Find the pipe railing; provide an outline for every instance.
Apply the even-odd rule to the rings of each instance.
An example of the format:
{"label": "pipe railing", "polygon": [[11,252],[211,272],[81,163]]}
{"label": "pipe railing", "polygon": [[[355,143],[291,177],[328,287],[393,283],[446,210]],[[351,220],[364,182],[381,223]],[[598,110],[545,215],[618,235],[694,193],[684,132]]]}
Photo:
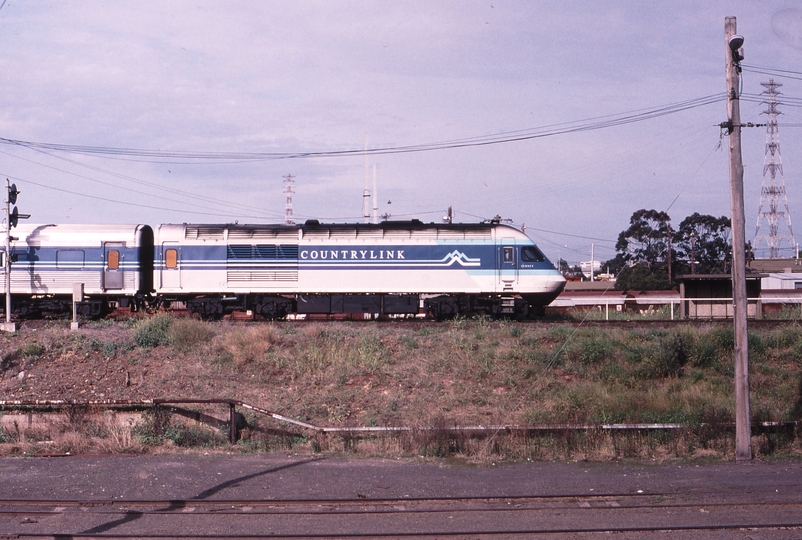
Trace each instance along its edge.
{"label": "pipe railing", "polygon": [[[599,302],[562,307],[564,308],[603,308],[606,320],[610,319],[610,306],[618,306],[643,308],[642,311],[655,312],[664,306],[670,306],[670,320],[674,320],[678,317],[682,319],[732,319],[732,313],[733,299],[729,297],[690,298],[664,297],[650,297],[646,298],[628,297],[618,297]],[[755,313],[749,313],[750,318],[762,318],[763,314],[759,311],[764,304],[780,304],[799,306],[800,310],[800,318],[802,318],[802,296],[790,296],[786,297],[773,296],[769,297],[755,297],[747,298],[748,305],[755,306]],[[699,308],[710,308],[707,313],[701,312]],[[723,312],[712,309],[719,306],[723,307]],[[687,313],[691,307],[695,308],[693,314]],[[675,317],[675,304],[679,310]],[[685,309],[681,308],[684,302]],[[619,313],[623,312],[613,309]]]}
{"label": "pipe railing", "polygon": [[[229,409],[229,442],[235,445],[238,439],[237,407],[270,417],[277,421],[319,433],[350,434],[360,434],[443,431],[452,433],[513,432],[523,433],[540,432],[589,431],[651,431],[714,427],[729,429],[734,428],[734,423],[703,423],[693,426],[680,423],[603,423],[599,424],[583,423],[579,424],[565,423],[543,424],[508,424],[433,426],[352,426],[344,427],[320,426],[299,420],[256,406],[238,400],[228,399],[153,399],[140,401],[124,400],[94,400],[80,401],[58,400],[10,400],[0,401],[0,411],[49,411],[77,407],[135,411],[145,411],[163,406],[178,405],[206,405],[215,404],[226,405]],[[752,422],[753,428],[802,428],[802,421],[787,421],[785,422]]]}

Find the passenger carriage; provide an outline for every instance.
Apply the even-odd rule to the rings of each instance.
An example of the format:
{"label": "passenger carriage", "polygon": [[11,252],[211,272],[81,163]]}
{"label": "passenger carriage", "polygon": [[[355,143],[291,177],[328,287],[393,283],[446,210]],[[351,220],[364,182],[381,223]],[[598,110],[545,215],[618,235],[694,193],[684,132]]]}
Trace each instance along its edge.
{"label": "passenger carriage", "polygon": [[12,263],[10,276],[13,313],[27,316],[71,313],[73,296],[77,286],[84,296],[78,304],[78,313],[89,318],[103,315],[110,306],[138,308],[153,289],[153,231],[149,225],[117,225],[29,224],[25,223],[12,230],[15,239],[11,246]]}

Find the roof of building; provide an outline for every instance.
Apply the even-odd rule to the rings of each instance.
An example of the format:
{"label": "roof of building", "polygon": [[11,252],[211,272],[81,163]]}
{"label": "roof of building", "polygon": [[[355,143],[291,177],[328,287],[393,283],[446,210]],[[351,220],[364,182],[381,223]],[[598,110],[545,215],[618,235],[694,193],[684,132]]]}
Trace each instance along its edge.
{"label": "roof of building", "polygon": [[566,292],[575,291],[594,291],[599,292],[608,291],[615,291],[615,282],[607,281],[567,281],[564,289]]}
{"label": "roof of building", "polygon": [[748,271],[762,273],[802,272],[802,259],[756,259],[749,261],[747,265]]}

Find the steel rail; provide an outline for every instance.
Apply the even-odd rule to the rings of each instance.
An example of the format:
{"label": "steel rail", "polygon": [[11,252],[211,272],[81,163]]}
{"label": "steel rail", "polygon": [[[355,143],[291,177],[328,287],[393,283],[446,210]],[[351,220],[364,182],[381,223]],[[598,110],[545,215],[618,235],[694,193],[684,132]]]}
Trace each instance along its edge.
{"label": "steel rail", "polygon": [[[708,508],[773,506],[802,506],[802,501],[795,499],[791,501],[762,501],[706,502],[697,500],[685,502],[661,502],[648,504],[620,504],[624,499],[652,499],[656,497],[682,497],[690,493],[697,497],[701,495],[720,495],[720,491],[705,491],[653,493],[615,493],[591,495],[578,494],[443,497],[354,498],[318,499],[158,499],[151,500],[141,499],[35,499],[31,500],[17,499],[0,499],[0,514],[25,513],[29,512],[51,514],[52,510],[27,510],[5,509],[4,506],[18,506],[101,509],[113,507],[124,507],[112,512],[126,512],[133,508],[156,507],[151,513],[164,513],[169,510],[204,507],[221,507],[240,508],[239,513],[243,507],[342,506],[372,506],[427,503],[444,505],[460,503],[501,503],[507,506],[497,507],[457,508],[456,511],[474,511],[497,510],[502,511],[568,508],[576,509],[579,502],[592,502],[606,506],[584,507],[599,510],[610,510],[656,508],[695,508],[701,506]],[[562,503],[566,506],[548,506],[508,507],[514,503],[539,503],[544,502]],[[415,509],[397,509],[398,513],[435,512],[442,510],[425,508]],[[609,506],[614,502],[618,506]]]}
{"label": "steel rail", "polygon": [[[638,509],[660,510],[682,508],[767,508],[761,515],[771,516],[770,508],[802,506],[800,501],[707,503],[700,501],[664,505],[662,501],[647,505],[627,506],[583,506],[581,502],[590,501],[602,503],[629,498],[635,500],[660,496],[682,496],[688,493],[670,492],[656,493],[616,493],[571,495],[491,496],[358,499],[259,500],[241,499],[213,500],[174,499],[154,500],[104,500],[100,499],[46,500],[27,501],[19,499],[0,500],[0,504],[53,505],[60,511],[42,512],[18,512],[18,516],[50,516],[63,513],[64,507],[90,507],[78,515],[131,516],[157,516],[166,518],[179,516],[183,519],[213,515],[262,516],[271,514],[304,515],[309,517],[331,515],[361,515],[366,516],[382,514],[411,515],[426,513],[450,513],[469,512],[490,514],[504,512],[542,512],[571,510],[580,515],[590,512],[609,511],[626,512]],[[796,513],[784,520],[775,518],[771,521],[758,523],[753,519],[726,523],[635,526],[603,526],[599,525],[562,527],[558,525],[553,526],[471,530],[465,526],[446,530],[435,530],[364,532],[324,532],[283,533],[276,531],[270,534],[226,534],[168,533],[148,534],[141,529],[134,533],[102,531],[66,532],[28,532],[23,525],[38,523],[32,520],[22,520],[22,530],[0,530],[0,537],[77,539],[112,538],[152,538],[156,539],[213,538],[390,538],[432,537],[441,538],[463,537],[494,538],[515,535],[579,534],[600,533],[647,533],[725,531],[746,529],[760,531],[779,529],[790,530],[802,530],[802,521]],[[528,500],[540,502],[548,500],[564,503],[569,500],[574,504],[549,507],[511,507],[469,508],[415,509],[405,508],[350,510],[322,510],[315,508],[305,512],[299,511],[253,512],[253,507],[260,506],[299,505],[316,506],[320,504],[339,505],[344,504],[374,507],[380,502],[387,504],[402,504],[431,501],[452,503],[508,502]],[[185,508],[210,507],[241,505],[238,510],[216,511],[205,513],[184,512]],[[138,508],[145,505],[163,506],[154,510],[108,509],[120,505]],[[149,523],[151,527],[155,525],[164,530],[164,525]],[[717,494],[713,489],[704,493]]]}
{"label": "steel rail", "polygon": [[[126,516],[130,515],[169,516],[179,510],[181,516],[194,516],[199,518],[210,515],[249,516],[272,516],[287,515],[300,516],[391,515],[445,514],[494,513],[510,513],[579,510],[590,510],[611,512],[649,509],[656,510],[671,509],[675,510],[691,508],[718,509],[729,507],[755,507],[762,506],[769,510],[779,507],[794,506],[800,507],[799,503],[786,502],[782,503],[682,504],[670,505],[596,506],[583,508],[577,505],[560,505],[544,507],[523,506],[507,507],[490,507],[462,508],[449,506],[442,508],[406,508],[402,509],[390,508],[342,509],[328,509],[319,507],[309,510],[285,510],[278,508],[271,510],[255,510],[251,508],[259,505],[255,503],[243,505],[238,509],[214,509],[207,511],[194,512],[195,505],[171,508],[139,509],[140,505],[126,505],[131,508],[112,509],[107,511],[90,511],[81,515]],[[12,510],[14,511],[0,511],[1,516],[50,516],[62,514],[64,510]],[[380,505],[363,501],[361,506],[383,506],[391,503]],[[186,513],[187,507],[194,510]],[[103,507],[92,507],[92,510]]]}
{"label": "steel rail", "polygon": [[530,528],[483,530],[437,531],[387,532],[308,533],[242,534],[172,534],[168,533],[156,534],[130,533],[45,533],[21,532],[5,533],[0,530],[0,537],[19,538],[46,538],[75,540],[108,538],[119,539],[157,539],[161,540],[193,538],[198,539],[273,539],[308,538],[419,538],[424,537],[445,538],[449,537],[462,538],[468,537],[472,538],[481,537],[490,538],[517,535],[537,535],[607,533],[658,533],[675,532],[749,530],[802,529],[802,521],[791,523],[774,522],[757,524],[748,522],[711,525],[648,526],[644,527],[632,526],[610,527]]}

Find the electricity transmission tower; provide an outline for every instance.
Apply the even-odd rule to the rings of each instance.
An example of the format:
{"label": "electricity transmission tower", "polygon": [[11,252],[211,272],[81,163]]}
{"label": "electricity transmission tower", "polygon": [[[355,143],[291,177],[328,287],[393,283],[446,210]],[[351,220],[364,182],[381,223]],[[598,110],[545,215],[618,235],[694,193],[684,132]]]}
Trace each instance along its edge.
{"label": "electricity transmission tower", "polygon": [[285,225],[294,225],[295,223],[293,216],[293,203],[292,201],[294,176],[290,174],[284,176],[284,193],[286,194],[285,213]]}
{"label": "electricity transmission tower", "polygon": [[[782,84],[770,79],[768,83],[761,83],[766,89],[763,93],[768,97],[764,102],[768,109],[762,112],[768,116],[767,125],[766,146],[764,161],[763,177],[756,229],[753,245],[755,251],[761,242],[765,242],[770,250],[769,259],[775,259],[780,258],[780,242],[787,241],[794,250],[793,256],[796,256],[796,243],[794,239],[784,181],[782,164],[780,152],[777,116],[781,113],[777,112],[777,96],[781,94],[777,90]],[[787,234],[780,234],[779,229],[780,218],[784,218],[788,230]],[[761,224],[764,219],[768,222],[768,234],[759,235]],[[778,210],[779,203],[783,204],[784,211]],[[769,209],[764,212],[764,206]],[[779,182],[777,177],[779,172]]]}

